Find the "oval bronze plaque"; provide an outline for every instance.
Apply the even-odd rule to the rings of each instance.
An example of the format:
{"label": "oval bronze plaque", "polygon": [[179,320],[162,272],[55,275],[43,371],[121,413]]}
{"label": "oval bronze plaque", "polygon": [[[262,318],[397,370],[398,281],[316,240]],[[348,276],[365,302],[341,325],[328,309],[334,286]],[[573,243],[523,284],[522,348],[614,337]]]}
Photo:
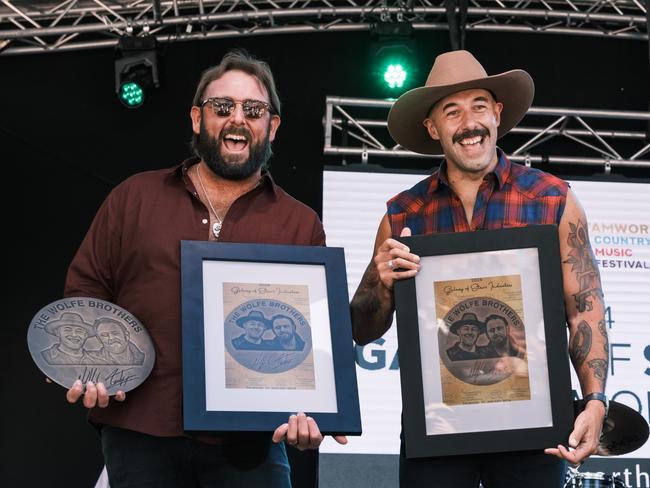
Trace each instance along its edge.
{"label": "oval bronze plaque", "polygon": [[85,297],[75,297],[58,300],[42,308],[32,319],[27,336],[28,346],[34,362],[45,375],[66,388],[70,388],[77,379],[86,382],[103,383],[111,396],[118,391],[129,391],[140,385],[151,372],[155,359],[154,345],[147,331],[137,318],[121,307],[100,299]]}

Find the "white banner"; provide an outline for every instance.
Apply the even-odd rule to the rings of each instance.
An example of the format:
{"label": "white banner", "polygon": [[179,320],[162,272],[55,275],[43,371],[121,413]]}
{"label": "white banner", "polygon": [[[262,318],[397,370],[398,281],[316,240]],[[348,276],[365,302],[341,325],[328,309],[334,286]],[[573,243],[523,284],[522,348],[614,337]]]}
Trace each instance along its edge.
{"label": "white banner", "polygon": [[[650,381],[650,185],[639,183],[572,181],[571,185],[587,214],[591,242],[600,268],[607,309],[606,319],[610,340],[610,372],[607,387],[608,397],[636,409],[649,422]],[[344,171],[324,171],[323,216],[328,246],[345,247],[350,298],[354,294],[362,275],[371,259],[374,241],[379,222],[386,211],[386,200],[426,177],[420,174],[373,173]],[[321,453],[399,454],[401,400],[396,330],[393,326],[383,337],[364,347],[357,346],[357,369],[363,428],[363,436],[351,438],[348,446],[341,446],[329,440],[322,445]],[[650,486],[649,476],[636,464],[636,474],[633,467],[625,481],[628,486]],[[650,443],[646,443],[642,448],[623,457],[650,459]],[[574,389],[580,394],[579,384],[573,374]]]}

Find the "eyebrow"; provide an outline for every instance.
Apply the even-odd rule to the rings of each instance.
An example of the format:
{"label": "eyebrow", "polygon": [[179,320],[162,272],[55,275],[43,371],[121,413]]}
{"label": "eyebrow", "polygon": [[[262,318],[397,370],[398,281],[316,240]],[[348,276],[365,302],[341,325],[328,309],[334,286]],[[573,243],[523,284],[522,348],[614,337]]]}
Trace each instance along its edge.
{"label": "eyebrow", "polygon": [[449,108],[458,105],[456,102],[449,102],[442,107],[442,111],[444,112],[445,111]]}

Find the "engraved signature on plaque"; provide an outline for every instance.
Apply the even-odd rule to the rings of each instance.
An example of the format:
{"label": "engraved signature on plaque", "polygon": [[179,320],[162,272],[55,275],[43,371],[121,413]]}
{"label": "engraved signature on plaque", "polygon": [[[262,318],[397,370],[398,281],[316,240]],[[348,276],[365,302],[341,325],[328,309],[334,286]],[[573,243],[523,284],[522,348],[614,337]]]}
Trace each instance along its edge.
{"label": "engraved signature on plaque", "polygon": [[28,346],[33,359],[41,371],[57,383],[69,388],[78,379],[85,383],[89,381],[104,383],[109,393],[113,394],[119,390],[128,391],[141,384],[151,371],[155,358],[153,344],[143,325],[128,311],[112,303],[95,298],[79,297],[58,300],[42,308],[32,319],[28,332]]}

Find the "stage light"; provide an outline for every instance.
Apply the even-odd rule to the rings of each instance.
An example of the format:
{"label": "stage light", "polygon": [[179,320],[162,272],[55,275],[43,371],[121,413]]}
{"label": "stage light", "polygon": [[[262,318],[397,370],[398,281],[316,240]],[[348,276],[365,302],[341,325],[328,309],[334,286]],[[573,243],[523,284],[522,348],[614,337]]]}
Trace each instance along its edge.
{"label": "stage light", "polygon": [[150,94],[153,87],[159,87],[159,82],[156,43],[155,37],[149,36],[139,37],[129,36],[123,36],[118,43],[119,58],[115,62],[115,88],[119,99],[127,108],[137,108],[143,105],[148,93]]}
{"label": "stage light", "polygon": [[403,87],[405,81],[409,74],[402,68],[401,64],[394,65],[390,64],[384,72],[384,80],[390,88],[399,88]]}
{"label": "stage light", "polygon": [[389,91],[391,96],[396,96],[406,89],[413,80],[413,75],[416,68],[415,43],[412,25],[408,22],[383,22],[372,26],[371,30],[373,63],[375,67],[373,70],[382,85]]}

